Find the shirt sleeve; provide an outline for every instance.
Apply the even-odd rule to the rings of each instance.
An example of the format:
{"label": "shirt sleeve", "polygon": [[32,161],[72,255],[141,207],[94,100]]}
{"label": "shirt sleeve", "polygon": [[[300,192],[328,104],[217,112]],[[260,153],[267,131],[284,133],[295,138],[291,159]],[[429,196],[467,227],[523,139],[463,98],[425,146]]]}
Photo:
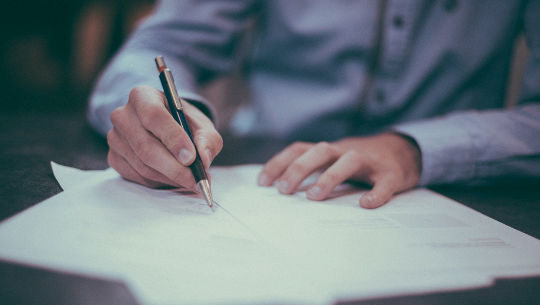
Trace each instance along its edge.
{"label": "shirt sleeve", "polygon": [[180,96],[195,104],[212,117],[216,118],[211,106],[202,96],[197,94],[199,87],[216,76],[231,70],[236,65],[235,49],[255,10],[254,0],[220,1],[201,1],[193,0],[187,1],[165,0],[157,4],[152,15],[140,25],[108,65],[100,76],[90,97],[87,114],[90,123],[100,134],[106,134],[112,126],[109,118],[112,111],[126,103],[131,89],[138,85],[146,85],[162,90],[155,65],[154,58],[159,55],[163,55],[173,74]]}
{"label": "shirt sleeve", "polygon": [[441,117],[422,121],[402,124],[394,127],[394,130],[413,138],[417,143],[422,153],[422,171],[419,185],[425,185],[463,182],[480,183],[500,177],[513,178],[540,178],[540,17],[540,1],[530,1],[524,10],[523,24],[530,53],[524,77],[518,106],[504,110],[474,111],[456,113]]}

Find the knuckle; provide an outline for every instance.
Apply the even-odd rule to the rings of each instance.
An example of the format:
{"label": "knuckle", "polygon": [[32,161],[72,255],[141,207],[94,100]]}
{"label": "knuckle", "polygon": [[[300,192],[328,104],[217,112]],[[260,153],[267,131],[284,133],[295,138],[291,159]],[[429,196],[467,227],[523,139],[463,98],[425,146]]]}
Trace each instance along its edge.
{"label": "knuckle", "polygon": [[110,120],[113,125],[116,126],[122,121],[124,106],[122,106],[113,110],[110,115]]}
{"label": "knuckle", "polygon": [[336,150],[333,145],[327,142],[318,142],[313,148],[318,154],[325,155],[335,156],[337,154]]}
{"label": "knuckle", "polygon": [[219,133],[214,129],[212,130],[201,130],[194,135],[196,143],[209,149],[215,155],[221,151],[223,147],[223,139]]}
{"label": "knuckle", "polygon": [[195,142],[198,143],[204,143],[206,146],[207,142],[207,137],[204,132],[199,131],[191,135],[193,136]]}
{"label": "knuckle", "polygon": [[224,143],[222,136],[216,131],[215,132],[215,136],[217,147],[216,145],[217,152],[221,151],[223,147]]}
{"label": "knuckle", "polygon": [[299,141],[297,141],[290,145],[290,148],[293,152],[300,153],[304,152],[307,148],[309,144],[305,142]]}
{"label": "knuckle", "polygon": [[332,150],[332,145],[325,141],[317,143],[314,147],[314,149],[316,149],[322,152],[327,152]]}
{"label": "knuckle", "polygon": [[150,126],[155,123],[159,122],[163,109],[154,105],[147,105],[143,108],[142,109],[142,113],[140,113],[140,119],[143,126]]}
{"label": "knuckle", "polygon": [[148,87],[143,85],[138,85],[133,88],[132,89],[129,94],[129,98],[128,102],[135,103],[139,101],[139,97],[144,94],[144,92],[148,90]]}
{"label": "knuckle", "polygon": [[223,140],[221,136],[217,131],[213,130],[211,131],[210,131],[207,138],[208,140],[207,142],[209,147],[211,151],[215,154],[219,153],[223,147]]}
{"label": "knuckle", "polygon": [[362,161],[362,155],[358,152],[354,150],[348,150],[343,154],[343,158],[346,158],[349,162],[353,162],[358,163]]}

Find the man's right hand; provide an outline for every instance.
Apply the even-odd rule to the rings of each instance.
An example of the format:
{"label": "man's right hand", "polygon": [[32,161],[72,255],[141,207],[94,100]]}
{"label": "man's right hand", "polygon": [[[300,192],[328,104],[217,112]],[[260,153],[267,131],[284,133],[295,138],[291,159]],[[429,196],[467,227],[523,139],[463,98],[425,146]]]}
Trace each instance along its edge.
{"label": "man's right hand", "polygon": [[[126,179],[150,187],[158,187],[171,186],[191,189],[195,189],[195,181],[189,166],[195,159],[195,149],[188,135],[169,113],[165,96],[162,92],[148,86],[138,86],[131,90],[127,104],[114,110],[110,116],[113,127],[107,134],[107,139],[109,146],[108,163]],[[208,169],[213,160],[222,149],[223,141],[210,119],[194,106],[188,103],[184,103],[184,111],[196,145],[205,168]]]}

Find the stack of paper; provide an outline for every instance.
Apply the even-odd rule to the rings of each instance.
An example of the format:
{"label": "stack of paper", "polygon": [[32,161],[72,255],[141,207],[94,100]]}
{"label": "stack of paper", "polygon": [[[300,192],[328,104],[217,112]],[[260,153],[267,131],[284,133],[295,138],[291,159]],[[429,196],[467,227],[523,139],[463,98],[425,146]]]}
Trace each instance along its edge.
{"label": "stack of paper", "polygon": [[481,286],[489,284],[495,277],[540,275],[540,241],[493,220],[456,202],[425,189],[420,189],[399,195],[388,204],[376,210],[366,210],[358,206],[359,190],[322,202],[308,201],[301,192],[291,196],[279,195],[275,189],[258,187],[255,182],[260,165],[211,169],[214,196],[219,205],[213,213],[199,197],[168,190],[152,190],[123,180],[112,170],[85,172],[53,164],[55,175],[65,191],[0,224],[0,259],[97,276],[123,279],[143,303],[165,304],[278,303],[298,303],[323,304],[337,300]]}

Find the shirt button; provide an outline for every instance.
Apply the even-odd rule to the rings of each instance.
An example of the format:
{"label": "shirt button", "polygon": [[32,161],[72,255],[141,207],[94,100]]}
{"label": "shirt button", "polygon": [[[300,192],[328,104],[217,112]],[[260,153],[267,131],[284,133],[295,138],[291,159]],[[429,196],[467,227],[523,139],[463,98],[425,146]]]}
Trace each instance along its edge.
{"label": "shirt button", "polygon": [[404,24],[404,20],[403,20],[402,16],[397,15],[393,17],[392,22],[393,26],[397,28],[402,28]]}
{"label": "shirt button", "polygon": [[456,9],[458,4],[458,0],[445,0],[443,3],[443,7],[446,12],[450,12]]}

